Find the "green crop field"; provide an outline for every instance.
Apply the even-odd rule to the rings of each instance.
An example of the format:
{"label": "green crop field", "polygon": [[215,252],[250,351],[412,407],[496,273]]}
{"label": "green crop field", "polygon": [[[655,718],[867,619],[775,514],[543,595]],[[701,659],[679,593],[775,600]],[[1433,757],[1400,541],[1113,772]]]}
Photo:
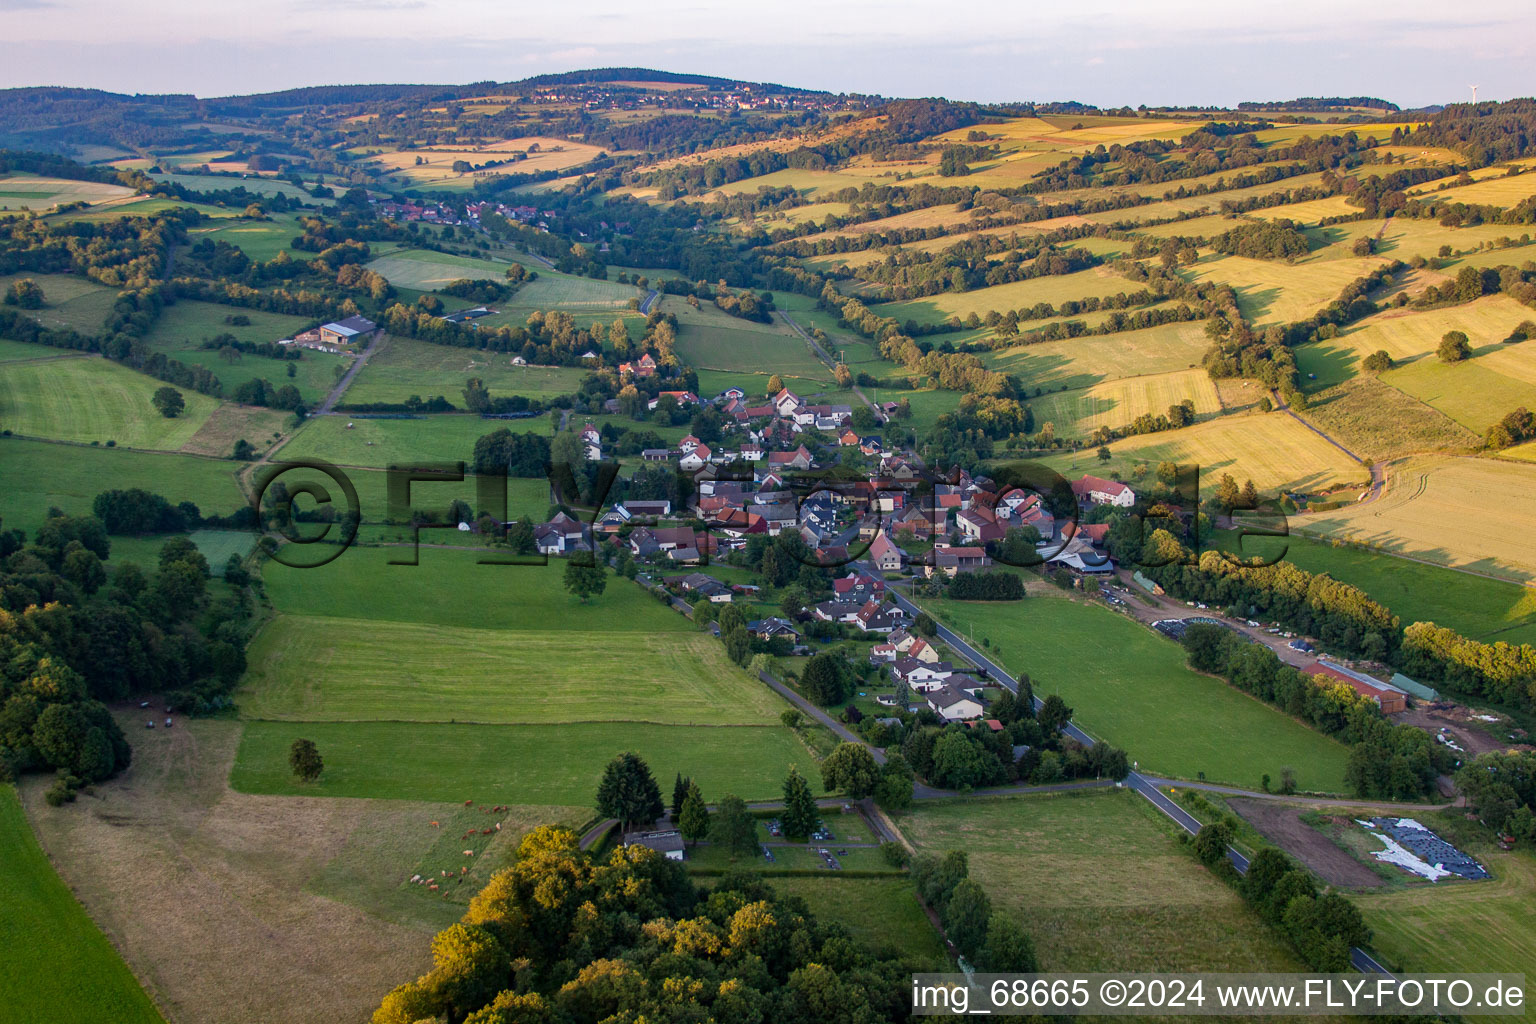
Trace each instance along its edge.
{"label": "green crop field", "polygon": [[[230,780],[233,789],[247,793],[454,801],[473,793],[479,801],[590,806],[605,762],[627,749],[644,757],[658,779],[671,780],[678,771],[693,778],[711,799],[730,792],[748,799],[779,799],[785,774],[792,763],[806,778],[817,778],[815,761],[791,731],[779,725],[720,727],[670,726],[619,722],[546,725],[478,725],[399,722],[334,723],[247,722]],[[326,761],[325,775],[316,785],[297,784],[288,765],[288,749],[298,736],[314,740]]]}
{"label": "green crop field", "polygon": [[[296,385],[307,402],[317,405],[336,384],[336,367],[350,366],[352,358],[309,349],[301,349],[298,360],[278,360],[245,353],[238,360],[226,361],[217,350],[200,348],[201,344],[226,333],[245,343],[269,343],[291,338],[317,322],[312,319],[184,299],[165,307],[146,339],[151,348],[186,364],[206,367],[219,378],[228,396],[241,384],[256,377],[265,378],[277,388],[289,383]],[[251,321],[247,326],[225,323],[226,317],[243,317]],[[287,377],[287,366],[295,367],[295,377]]]}
{"label": "green crop field", "polygon": [[386,336],[343,395],[342,403],[361,404],[380,402],[399,403],[414,394],[426,399],[441,395],[462,406],[461,393],[469,377],[480,377],[494,396],[521,395],[542,399],[575,392],[588,371],[577,367],[513,366],[510,354],[438,345],[402,337]]}
{"label": "green crop field", "polygon": [[1200,322],[1170,324],[1136,331],[1036,343],[1001,349],[980,356],[987,368],[1017,375],[1025,388],[1083,388],[1118,378],[1171,372],[1199,366],[1209,344]]}
{"label": "green crop field", "polygon": [[1373,933],[1372,947],[1393,968],[1418,973],[1472,971],[1521,973],[1529,977],[1536,974],[1536,947],[1530,940],[1530,909],[1536,898],[1536,860],[1529,851],[1505,852],[1483,844],[1467,851],[1480,860],[1494,876],[1491,880],[1414,887],[1393,892],[1366,892],[1352,896]]}
{"label": "green crop field", "polygon": [[33,361],[67,358],[87,358],[89,354],[66,349],[58,349],[32,343],[0,339],[0,362]]}
{"label": "green crop field", "polygon": [[911,318],[921,324],[938,323],[952,317],[964,318],[974,313],[981,317],[994,310],[1001,312],[1031,307],[1041,302],[1059,305],[1065,301],[1139,291],[1141,287],[1103,267],[1096,267],[1070,274],[1048,276],[958,293],[948,292],[927,298],[872,306],[871,310],[878,316],[893,317],[902,323]]}
{"label": "green crop field", "polygon": [[1290,531],[1325,538],[1341,538],[1370,545],[1388,552],[1522,583],[1536,579],[1536,466],[1510,461],[1426,455],[1392,465],[1386,494],[1370,504],[1292,518]]}
{"label": "green crop field", "polygon": [[0,438],[0,459],[6,468],[6,486],[0,489],[0,514],[7,528],[20,527],[31,531],[41,524],[48,508],[56,506],[71,514],[89,514],[94,497],[102,491],[115,488],[150,487],[173,502],[192,501],[207,513],[229,514],[246,502],[235,481],[236,463],[188,456]]}
{"label": "green crop field", "polygon": [[296,569],[268,563],[264,571],[269,596],[277,610],[297,615],[330,615],[470,627],[537,631],[616,632],[650,631],[691,632],[694,626],[631,582],[610,576],[606,592],[583,605],[563,590],[564,562],[553,558],[547,566],[477,565],[478,552],[423,549],[418,566],[387,564],[401,553],[387,549],[352,549],[321,569]]}
{"label": "green crop field", "polygon": [[967,852],[970,875],[984,886],[996,909],[1012,914],[1032,936],[1042,971],[1290,971],[1302,969],[1284,944],[1233,891],[1182,849],[1156,811],[1141,797],[1127,790],[1065,796],[924,802],[897,822],[923,853],[938,855],[956,848]]}
{"label": "green crop field", "polygon": [[1259,489],[1272,492],[1278,489],[1314,491],[1369,481],[1369,471],[1284,412],[1224,416],[1182,429],[1135,436],[1111,443],[1112,461],[1100,464],[1091,451],[1051,454],[1040,459],[1071,479],[1088,472],[1101,475],[1119,471],[1127,480],[1138,463],[1153,466],[1162,461],[1199,465],[1205,484],[1213,488],[1221,473],[1230,473],[1239,483],[1251,478]]}
{"label": "green crop field", "polygon": [[945,600],[929,603],[954,630],[991,641],[990,654],[1013,673],[1028,672],[1038,696],[1058,692],[1076,712],[1074,721],[1092,735],[1127,750],[1145,771],[1192,779],[1202,772],[1208,779],[1256,789],[1264,773],[1278,779],[1281,767],[1294,767],[1301,789],[1336,792],[1342,787],[1347,748],[1213,677],[1203,676],[1187,668],[1182,647],[1119,613],[1059,597],[1040,597],[1017,602],[977,603]]}
{"label": "green crop field", "polygon": [[1306,375],[1315,375],[1317,382],[1308,381],[1308,388],[1319,388],[1340,382],[1357,373],[1360,361],[1375,351],[1384,350],[1397,362],[1433,358],[1444,334],[1455,329],[1466,333],[1479,356],[1500,346],[1520,322],[1531,318],[1531,311],[1510,297],[1489,295],[1470,303],[1425,311],[1393,310],[1367,318],[1333,339],[1301,345],[1296,350],[1298,368]]}
{"label": "green crop field", "polygon": [[35,838],[12,786],[0,786],[0,861],[6,868],[0,875],[0,1002],[8,1019],[37,1024],[161,1024],[162,1018],[115,948],[99,930],[54,869]]}
{"label": "green crop field", "polygon": [[522,420],[488,420],[472,414],[442,414],[409,419],[362,418],[341,414],[311,418],[280,451],[280,458],[314,457],[343,465],[381,468],[391,464],[406,465],[420,460],[473,462],[475,440],[504,427],[517,432],[537,433],[549,437],[549,421],[544,417]]}
{"label": "green crop field", "polygon": [[[721,643],[706,634],[567,630],[555,632],[479,629],[395,621],[282,615],[265,627],[248,655],[251,666],[236,697],[246,717],[324,721],[395,720],[492,723],[631,722],[704,725],[763,725],[776,723],[784,705],[779,696],[730,662]],[[633,586],[619,579],[613,585]]]}
{"label": "green crop field", "polygon": [[0,364],[0,425],[21,435],[74,442],[116,441],[118,445],[144,449],[175,450],[188,443],[220,403],[188,389],[181,389],[187,408],[175,419],[166,419],[150,403],[161,382],[99,357],[39,362]]}
{"label": "green crop field", "polygon": [[33,280],[44,290],[44,304],[43,309],[26,311],[27,315],[49,328],[68,328],[87,334],[99,334],[118,294],[116,290],[96,283],[84,277],[65,274],[22,274],[0,275],[0,292],[7,291],[14,282],[26,278]]}
{"label": "green crop field", "polygon": [[1507,347],[1489,347],[1474,351],[1474,358],[1448,365],[1433,357],[1423,357],[1382,374],[1380,381],[1426,404],[1480,436],[1493,424],[1515,409],[1536,406],[1536,348],[1519,345]]}
{"label": "green crop field", "polygon": [[1127,427],[1141,414],[1166,415],[1169,407],[1187,400],[1193,400],[1196,416],[1205,417],[1220,413],[1222,408],[1214,384],[1204,370],[1189,369],[1104,382],[1087,389],[1052,393],[1029,401],[1037,428],[1048,422],[1054,424],[1056,436],[1077,437],[1090,435],[1100,427],[1117,429]]}
{"label": "green crop field", "polygon": [[798,336],[738,320],[745,327],[686,327],[679,331],[676,346],[678,355],[690,366],[736,372],[765,372],[824,381],[832,379],[832,372],[810,350],[806,341]]}
{"label": "green crop field", "polygon": [[239,247],[252,261],[263,262],[269,261],[284,253],[294,260],[309,260],[316,254],[291,247],[291,241],[304,233],[298,222],[298,215],[274,213],[259,221],[244,219],[222,224],[216,221],[213,225],[190,228],[188,234],[194,242],[207,238],[216,242],[221,241]]}
{"label": "green crop field", "polygon": [[[1280,558],[1313,573],[1323,573],[1358,587],[1392,610],[1405,626],[1416,621],[1433,621],[1477,640],[1517,643],[1536,642],[1536,592],[1512,583],[1490,579],[1341,544],[1337,545],[1297,534],[1284,538],[1248,538],[1243,541],[1241,555]],[[1221,530],[1211,538],[1216,548],[1237,553],[1236,532]]]}
{"label": "green crop field", "polygon": [[503,281],[510,262],[505,263],[459,256],[427,250],[409,250],[377,258],[368,264],[368,268],[380,274],[397,286],[430,291],[460,279]]}
{"label": "green crop field", "polygon": [[0,175],[0,210],[23,210],[44,211],[61,204],[80,201],[95,203],[105,200],[123,198],[134,194],[134,189],[119,185],[87,181],[40,177],[20,171]]}
{"label": "green crop field", "polygon": [[1242,312],[1258,326],[1303,320],[1333,301],[1348,284],[1383,265],[1383,260],[1375,258],[1316,259],[1292,264],[1276,260],[1259,260],[1242,257],[1213,255],[1204,257],[1181,273],[1187,279],[1199,282],[1211,281],[1231,286],[1236,291]]}
{"label": "green crop field", "polygon": [[498,308],[534,310],[600,311],[625,309],[630,300],[642,298],[644,294],[636,287],[609,281],[563,274],[546,268],[537,269],[538,279],[522,287]]}

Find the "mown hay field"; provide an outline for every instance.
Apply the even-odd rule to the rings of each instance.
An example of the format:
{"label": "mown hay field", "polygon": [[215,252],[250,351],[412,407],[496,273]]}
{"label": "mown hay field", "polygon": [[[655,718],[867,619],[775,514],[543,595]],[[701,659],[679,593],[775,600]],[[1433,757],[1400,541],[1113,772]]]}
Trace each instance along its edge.
{"label": "mown hay field", "polygon": [[1101,427],[1124,428],[1142,414],[1165,415],[1170,407],[1188,400],[1193,402],[1196,416],[1204,417],[1220,413],[1222,408],[1214,385],[1205,370],[1187,369],[1168,373],[1126,378],[1101,383],[1085,389],[1052,393],[1029,401],[1037,429],[1047,421],[1054,425],[1057,436],[1076,437],[1089,435]]}
{"label": "mown hay field", "polygon": [[426,399],[441,395],[456,405],[462,405],[461,391],[470,377],[479,377],[494,396],[515,395],[543,398],[575,392],[587,371],[578,367],[513,366],[512,355],[429,343],[409,338],[390,335],[383,338],[343,395],[343,404],[401,403],[414,394]]}
{"label": "mown hay field", "polygon": [[23,172],[13,172],[0,176],[0,210],[22,210],[44,211],[63,203],[82,202],[94,203],[109,199],[116,199],[134,195],[133,189],[121,185],[42,177]]}
{"label": "mown hay field", "polygon": [[1391,466],[1387,493],[1370,504],[1292,518],[1291,531],[1324,538],[1340,538],[1370,544],[1383,551],[1520,582],[1536,579],[1536,466],[1512,461],[1425,455]]}
{"label": "mown hay field", "polygon": [[1000,312],[1028,308],[1042,302],[1058,305],[1066,301],[1140,291],[1140,286],[1103,267],[1096,267],[1070,274],[1047,276],[959,293],[949,292],[917,300],[879,304],[870,308],[876,315],[894,318],[902,322],[911,319],[924,324],[941,322],[951,317],[964,318],[975,312],[980,317],[993,310]]}
{"label": "mown hay field", "polygon": [[248,718],[326,721],[390,720],[525,723],[612,721],[705,725],[760,725],[776,723],[784,704],[778,696],[728,660],[722,644],[707,634],[600,631],[526,632],[333,617],[281,615],[265,627],[249,653],[250,667],[236,698]]}
{"label": "mown hay field", "polygon": [[1259,326],[1303,320],[1333,301],[1348,284],[1380,267],[1384,261],[1376,258],[1329,259],[1295,263],[1230,256],[1203,256],[1198,262],[1182,271],[1186,279],[1200,282],[1213,281],[1229,285],[1236,291],[1242,312]]}
{"label": "mown hay field", "polygon": [[31,279],[45,292],[43,309],[22,311],[26,315],[48,328],[69,328],[85,334],[100,333],[118,295],[116,290],[96,283],[84,277],[65,274],[18,273],[0,276],[0,293],[7,291],[16,280]]}
{"label": "mown hay field", "polygon": [[1291,490],[1316,491],[1369,481],[1368,470],[1284,412],[1267,413],[1224,416],[1185,428],[1122,439],[1109,445],[1113,458],[1107,463],[1100,463],[1091,451],[1047,455],[1042,460],[1070,478],[1089,472],[1100,475],[1118,471],[1127,477],[1137,463],[1154,467],[1161,461],[1199,465],[1204,487],[1213,488],[1222,473],[1230,474],[1240,483],[1251,478],[1261,491]]}
{"label": "mown hay field", "polygon": [[[1025,388],[1085,388],[1108,380],[1152,374],[1162,374],[1198,367],[1209,344],[1201,322],[1187,322],[1113,334],[1089,336],[1010,347],[983,354],[980,358],[988,368],[1017,375]],[[1080,319],[1092,324],[1087,316]]]}

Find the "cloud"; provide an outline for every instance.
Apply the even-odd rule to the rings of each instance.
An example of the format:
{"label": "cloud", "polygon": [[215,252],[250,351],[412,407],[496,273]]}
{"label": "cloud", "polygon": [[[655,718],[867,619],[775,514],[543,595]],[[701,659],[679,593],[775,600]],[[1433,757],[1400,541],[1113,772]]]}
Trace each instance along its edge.
{"label": "cloud", "polygon": [[0,11],[14,11],[48,9],[61,6],[51,0],[0,0]]}

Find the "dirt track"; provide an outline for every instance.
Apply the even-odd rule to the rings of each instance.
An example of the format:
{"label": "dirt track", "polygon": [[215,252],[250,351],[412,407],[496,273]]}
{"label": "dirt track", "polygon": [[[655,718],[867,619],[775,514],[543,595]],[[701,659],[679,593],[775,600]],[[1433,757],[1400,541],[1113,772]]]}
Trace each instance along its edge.
{"label": "dirt track", "polygon": [[1383,880],[1367,866],[1359,862],[1318,831],[1301,822],[1298,816],[1305,808],[1269,801],[1234,798],[1228,800],[1229,806],[1263,834],[1330,884],[1352,888],[1368,888],[1382,886]]}

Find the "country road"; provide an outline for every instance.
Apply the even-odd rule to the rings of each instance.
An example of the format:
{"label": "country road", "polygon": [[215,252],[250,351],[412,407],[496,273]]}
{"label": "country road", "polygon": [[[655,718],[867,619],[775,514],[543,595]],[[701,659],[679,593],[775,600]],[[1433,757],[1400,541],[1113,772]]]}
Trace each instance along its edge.
{"label": "country road", "polygon": [[[1365,465],[1366,461],[1334,438],[1301,416],[1285,402],[1279,391],[1272,389],[1270,393],[1277,411],[1284,412],[1300,424],[1354,461]],[[1366,504],[1380,497],[1385,487],[1386,477],[1384,464],[1378,461],[1370,463],[1371,487],[1367,494],[1361,497],[1355,504]]]}
{"label": "country road", "polygon": [[378,330],[371,336],[368,346],[360,353],[312,415],[327,415],[332,413],[343,394],[371,355],[375,352],[379,343],[385,336],[383,330]]}
{"label": "country road", "polygon": [[[782,310],[775,310],[780,318],[806,341],[821,360],[831,368],[837,365],[836,361],[814,337]],[[871,400],[867,397],[859,386],[855,384],[851,389],[858,398],[880,418],[879,411]]]}

